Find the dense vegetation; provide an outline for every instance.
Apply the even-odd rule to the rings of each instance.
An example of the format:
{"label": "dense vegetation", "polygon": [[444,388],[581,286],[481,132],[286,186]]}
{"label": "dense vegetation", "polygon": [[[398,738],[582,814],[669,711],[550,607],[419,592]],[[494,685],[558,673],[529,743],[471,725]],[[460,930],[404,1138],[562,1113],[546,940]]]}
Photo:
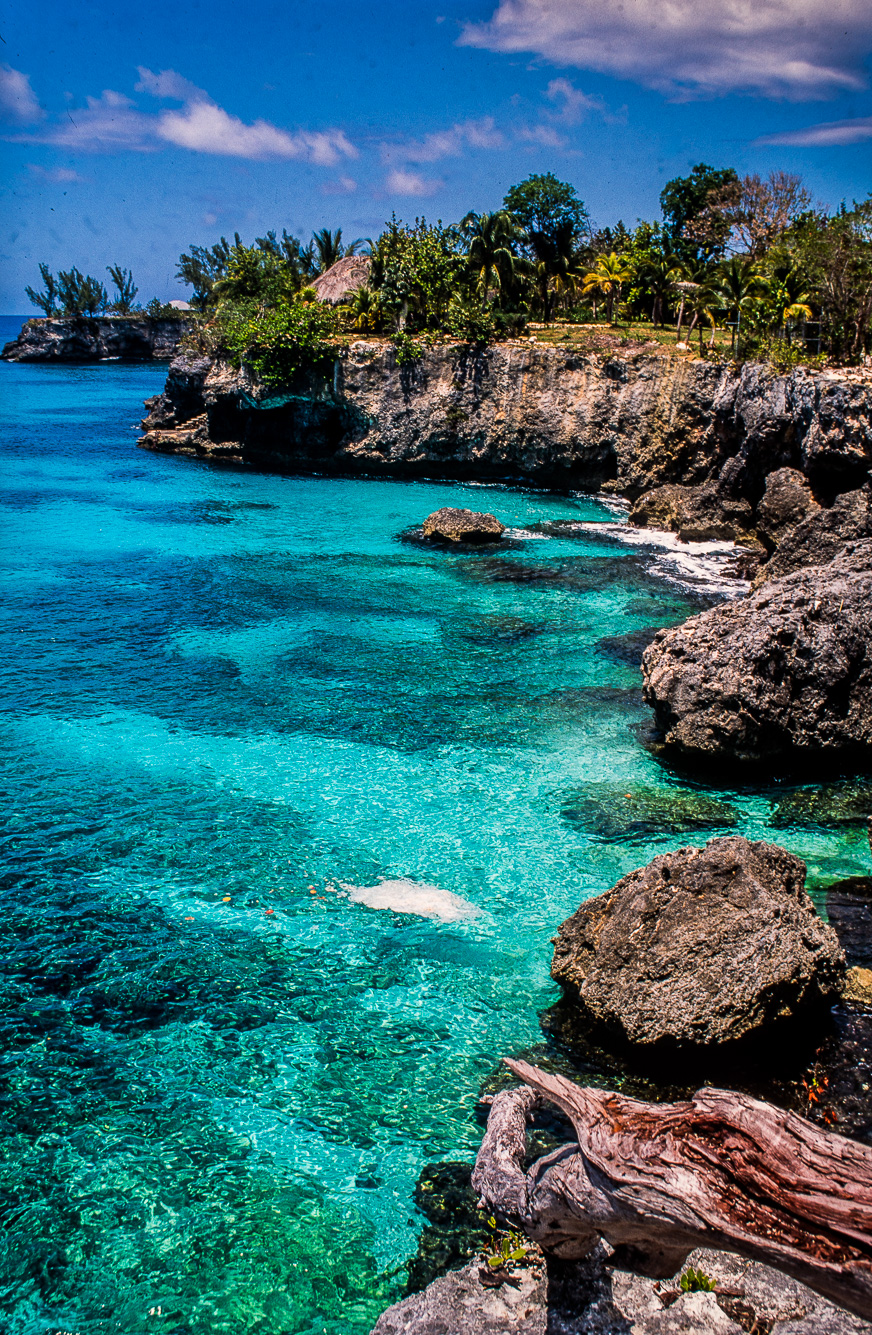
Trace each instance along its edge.
{"label": "dense vegetation", "polygon": [[[816,206],[798,176],[776,171],[766,180],[699,163],[688,176],[669,181],[661,193],[661,220],[596,229],[574,187],[549,175],[534,175],[509,190],[499,211],[469,214],[456,224],[390,221],[378,239],[343,244],[341,230],[321,229],[306,246],[284,230],[280,239],[274,230],[245,246],[238,233],[209,247],[193,246],[180,257],[177,277],[192,288],[191,304],[199,314],[196,342],[247,364],[267,383],[280,384],[302,369],[328,365],[336,339],[357,334],[390,336],[402,366],[415,362],[427,341],[444,338],[482,344],[518,333],[531,321],[614,327],[647,321],[652,334],[674,325],[674,343],[683,348],[696,333],[701,355],[766,358],[781,367],[815,359],[847,363],[860,361],[872,344],[872,199],[829,213]],[[45,292],[27,294],[49,314],[56,308],[75,315],[103,309],[130,311],[136,292],[130,274],[116,266],[108,270],[119,296],[110,305],[103,285],[73,269],[56,279],[41,265]],[[313,285],[338,259],[362,254],[368,263],[365,279],[333,306],[319,300]]]}

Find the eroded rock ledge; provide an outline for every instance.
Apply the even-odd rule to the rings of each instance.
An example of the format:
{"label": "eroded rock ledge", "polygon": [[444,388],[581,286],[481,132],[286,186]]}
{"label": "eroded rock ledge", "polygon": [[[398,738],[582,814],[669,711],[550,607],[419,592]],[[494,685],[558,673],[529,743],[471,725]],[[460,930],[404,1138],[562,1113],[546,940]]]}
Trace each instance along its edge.
{"label": "eroded rock ledge", "polygon": [[190,328],[190,322],[179,318],[155,319],[141,315],[32,319],[25,323],[18,337],[5,345],[0,356],[3,360],[22,362],[95,362],[110,360],[133,361],[169,361],[176,355],[181,338]]}
{"label": "eroded rock ledge", "polygon": [[359,341],[339,351],[332,378],[304,377],[286,394],[271,394],[223,361],[181,356],[171,366],[164,394],[150,401],[142,444],[147,448],[298,469],[456,477],[517,477],[544,483],[605,488],[634,499],[666,482],[692,486],[715,482],[723,492],[756,508],[770,472],[789,466],[802,472],[825,499],[862,485],[872,464],[872,377],[860,372],[810,372],[800,369],[781,377],[756,364],[736,368],[654,352],[585,355],[545,345],[506,343],[478,351],[459,345],[434,346],[413,368],[398,368],[393,347],[384,341]]}

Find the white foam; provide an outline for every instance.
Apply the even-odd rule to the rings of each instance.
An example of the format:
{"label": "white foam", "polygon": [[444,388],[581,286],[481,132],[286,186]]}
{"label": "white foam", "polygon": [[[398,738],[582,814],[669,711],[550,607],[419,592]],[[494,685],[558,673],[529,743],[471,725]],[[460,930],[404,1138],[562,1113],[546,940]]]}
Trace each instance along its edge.
{"label": "white foam", "polygon": [[671,582],[694,590],[738,596],[748,592],[749,582],[726,573],[725,568],[736,555],[737,548],[733,542],[724,540],[693,542],[682,541],[676,533],[655,529],[639,528],[626,523],[579,521],[576,527],[580,530],[602,533],[620,542],[637,548],[652,549],[658,553],[651,567],[651,572]]}
{"label": "white foam", "polygon": [[525,540],[541,540],[548,541],[550,535],[521,528],[512,528],[510,527],[505,530],[504,536],[514,539]]}
{"label": "white foam", "polygon": [[434,886],[404,878],[385,880],[374,886],[362,887],[343,885],[352,901],[373,908],[437,919],[446,922],[464,921],[481,916],[481,910],[459,896]]}

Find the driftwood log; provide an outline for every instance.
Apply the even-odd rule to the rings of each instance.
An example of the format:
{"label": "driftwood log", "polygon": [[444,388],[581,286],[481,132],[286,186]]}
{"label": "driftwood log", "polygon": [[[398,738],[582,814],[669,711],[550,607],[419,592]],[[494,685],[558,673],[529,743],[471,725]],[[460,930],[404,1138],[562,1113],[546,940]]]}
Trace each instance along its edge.
{"label": "driftwood log", "polygon": [[[613,1264],[659,1279],[676,1274],[693,1248],[703,1247],[731,1251],[781,1270],[856,1315],[872,1319],[872,1148],[824,1130],[796,1115],[739,1094],[711,1088],[700,1089],[689,1102],[656,1105],[600,1089],[586,1088],[517,1060],[505,1063],[529,1087],[501,1092],[495,1097],[471,1182],[483,1205],[520,1228],[549,1252],[567,1258],[584,1256],[602,1236],[616,1249]],[[525,1174],[526,1124],[536,1107],[547,1101],[559,1107],[571,1121],[578,1139],[541,1158]]]}

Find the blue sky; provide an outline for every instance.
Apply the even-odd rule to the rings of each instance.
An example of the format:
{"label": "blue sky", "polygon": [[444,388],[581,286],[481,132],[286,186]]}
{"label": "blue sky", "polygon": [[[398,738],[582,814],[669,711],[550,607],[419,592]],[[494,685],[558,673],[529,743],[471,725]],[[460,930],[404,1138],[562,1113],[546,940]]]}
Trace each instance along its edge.
{"label": "blue sky", "polygon": [[26,312],[25,283],[38,284],[38,262],[105,275],[106,264],[132,266],[142,299],[186,296],[173,274],[180,250],[239,230],[245,239],[282,226],[306,239],[314,228],[342,226],[345,237],[376,235],[389,215],[451,219],[498,205],[508,187],[531,173],[550,171],[574,184],[598,225],[658,216],[662,184],[700,161],[764,175],[777,167],[800,173],[817,199],[830,206],[872,190],[872,6],[868,0],[624,0],[448,0],[316,5],[153,0],[149,6],[18,2],[0,29],[0,103],[4,156],[0,310]]}

